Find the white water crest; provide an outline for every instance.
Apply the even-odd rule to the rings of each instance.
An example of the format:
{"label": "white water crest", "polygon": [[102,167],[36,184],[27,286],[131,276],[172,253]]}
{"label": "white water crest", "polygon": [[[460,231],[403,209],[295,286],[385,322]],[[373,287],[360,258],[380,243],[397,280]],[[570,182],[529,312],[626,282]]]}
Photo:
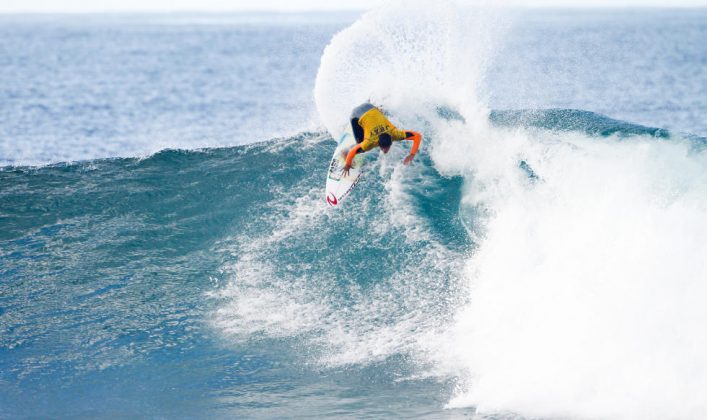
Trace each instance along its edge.
{"label": "white water crest", "polygon": [[481,140],[474,149],[478,160],[501,163],[496,167],[487,164],[477,171],[472,165],[465,195],[466,211],[485,209],[479,248],[466,265],[472,303],[459,313],[444,347],[455,349],[446,355],[469,373],[467,387],[451,401],[450,406],[475,405],[480,412],[513,411],[532,416],[566,416],[584,418],[698,418],[707,412],[707,398],[702,391],[707,385],[707,284],[705,280],[707,247],[707,155],[690,151],[689,143],[641,138],[625,140],[588,138],[578,135],[551,135],[536,133],[500,133],[494,140],[517,145],[514,156],[522,156],[540,179],[530,183],[520,175],[510,176],[510,156],[499,155],[500,147],[486,148]]}
{"label": "white water crest", "polygon": [[497,14],[489,9],[468,9],[450,1],[435,2],[432,8],[428,2],[414,1],[390,1],[364,15],[354,24],[335,35],[323,53],[314,92],[318,112],[325,126],[331,133],[336,134],[348,123],[351,110],[361,103],[370,102],[392,113],[395,124],[418,124],[420,116],[428,116],[435,107],[444,105],[474,115],[486,113],[486,109],[476,98],[477,88],[494,50],[493,46],[501,31]]}
{"label": "white water crest", "polygon": [[[476,94],[501,26],[490,14],[466,11],[447,1],[431,9],[427,3],[391,3],[372,11],[334,38],[323,54],[314,96],[323,122],[333,134],[346,124],[351,108],[368,100],[391,112],[393,121],[409,129],[422,124],[428,138],[425,147],[442,175],[462,175],[466,181],[460,212],[479,248],[468,259],[464,273],[468,286],[459,291],[468,294],[470,303],[460,308],[442,335],[430,334],[416,341],[441,374],[459,377],[459,392],[450,400],[449,407],[475,406],[479,413],[513,412],[528,416],[586,418],[702,418],[707,411],[707,243],[707,155],[679,137],[666,140],[637,136],[629,138],[592,138],[579,133],[489,127],[484,102]],[[436,117],[435,107],[442,105],[458,110],[465,121],[451,121]],[[523,160],[537,176],[535,180],[519,167]]]}

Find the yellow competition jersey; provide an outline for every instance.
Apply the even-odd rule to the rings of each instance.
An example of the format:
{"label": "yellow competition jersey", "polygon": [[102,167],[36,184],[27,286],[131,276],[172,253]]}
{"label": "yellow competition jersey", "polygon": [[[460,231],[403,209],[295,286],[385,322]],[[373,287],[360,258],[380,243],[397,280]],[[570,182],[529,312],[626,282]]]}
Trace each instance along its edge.
{"label": "yellow competition jersey", "polygon": [[384,133],[388,133],[391,137],[393,141],[399,141],[406,138],[405,132],[395,127],[384,115],[381,111],[376,108],[372,108],[363,114],[359,120],[359,124],[363,129],[364,135],[364,139],[361,145],[362,150],[366,152],[374,148],[379,146],[379,136]]}

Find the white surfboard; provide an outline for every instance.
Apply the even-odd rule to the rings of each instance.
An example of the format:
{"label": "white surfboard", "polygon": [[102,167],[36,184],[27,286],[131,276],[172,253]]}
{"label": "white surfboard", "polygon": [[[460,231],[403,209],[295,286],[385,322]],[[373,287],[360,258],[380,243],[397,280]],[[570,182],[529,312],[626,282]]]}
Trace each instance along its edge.
{"label": "white surfboard", "polygon": [[342,202],[350,193],[356,185],[361,177],[364,160],[364,156],[359,153],[354,159],[348,176],[342,176],[342,170],[345,165],[346,158],[345,153],[356,144],[355,140],[349,128],[339,139],[337,147],[330,162],[326,184],[326,200],[330,207],[339,207]]}

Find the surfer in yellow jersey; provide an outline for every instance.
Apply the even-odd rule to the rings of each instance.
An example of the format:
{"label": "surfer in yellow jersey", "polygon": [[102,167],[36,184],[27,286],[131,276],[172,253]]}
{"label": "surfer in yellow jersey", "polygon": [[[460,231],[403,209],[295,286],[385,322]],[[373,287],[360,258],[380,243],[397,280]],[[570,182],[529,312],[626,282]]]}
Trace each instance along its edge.
{"label": "surfer in yellow jersey", "polygon": [[413,131],[402,131],[394,126],[379,109],[369,103],[365,103],[355,108],[352,112],[351,117],[351,121],[353,132],[357,145],[351,148],[346,155],[346,162],[341,174],[348,175],[352,165],[354,157],[359,153],[363,153],[378,147],[385,153],[389,151],[393,141],[410,140],[414,142],[409,155],[404,160],[404,164],[407,165],[412,161],[419,148],[422,138],[421,134]]}

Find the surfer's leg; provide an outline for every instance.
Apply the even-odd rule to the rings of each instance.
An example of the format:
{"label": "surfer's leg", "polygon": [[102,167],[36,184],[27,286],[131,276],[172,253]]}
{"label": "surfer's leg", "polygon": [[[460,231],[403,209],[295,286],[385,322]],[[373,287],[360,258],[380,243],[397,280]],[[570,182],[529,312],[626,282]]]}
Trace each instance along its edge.
{"label": "surfer's leg", "polygon": [[359,119],[357,118],[352,118],[351,120],[352,130],[355,139],[357,143],[361,143],[363,141],[364,137],[364,132],[362,127],[358,124]]}
{"label": "surfer's leg", "polygon": [[356,118],[360,118],[364,114],[371,109],[375,108],[372,104],[368,103],[364,103],[353,109],[350,119]]}

